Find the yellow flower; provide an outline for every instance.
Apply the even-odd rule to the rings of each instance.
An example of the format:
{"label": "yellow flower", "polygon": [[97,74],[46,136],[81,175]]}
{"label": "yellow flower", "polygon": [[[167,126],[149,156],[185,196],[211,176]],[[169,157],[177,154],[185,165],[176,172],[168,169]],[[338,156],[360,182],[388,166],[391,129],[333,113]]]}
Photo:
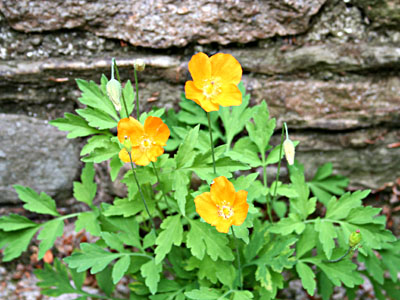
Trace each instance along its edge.
{"label": "yellow flower", "polygon": [[209,57],[205,54],[201,52],[193,56],[189,63],[189,68],[193,81],[187,81],[185,85],[185,90],[186,98],[194,101],[202,107],[207,112],[219,110],[219,106],[239,106],[242,102],[242,96],[240,91],[237,86],[241,82],[242,70],[240,63],[230,54],[219,53]]}
{"label": "yellow flower", "polygon": [[216,227],[217,231],[228,234],[230,226],[234,225],[239,226],[245,221],[248,212],[249,206],[246,200],[248,192],[243,190],[236,192],[232,183],[224,176],[221,176],[214,179],[209,192],[206,192],[200,195],[195,198],[196,212],[209,224]]}
{"label": "yellow flower", "polygon": [[[155,162],[158,156],[162,155],[164,152],[164,147],[170,135],[169,127],[158,117],[149,116],[145,121],[144,127],[138,120],[131,117],[121,119],[118,124],[118,139],[124,145],[129,144],[128,150],[130,147],[132,160],[136,165],[147,166],[151,161]],[[130,158],[126,147],[120,151],[119,156],[122,161],[126,163],[130,162]],[[127,139],[131,143],[126,143]]]}

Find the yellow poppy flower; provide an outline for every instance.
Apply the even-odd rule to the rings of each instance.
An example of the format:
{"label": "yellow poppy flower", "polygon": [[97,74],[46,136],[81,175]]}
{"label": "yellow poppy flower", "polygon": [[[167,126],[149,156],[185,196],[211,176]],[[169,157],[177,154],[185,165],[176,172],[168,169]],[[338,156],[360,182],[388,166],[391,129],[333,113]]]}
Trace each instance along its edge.
{"label": "yellow poppy flower", "polygon": [[196,212],[209,224],[216,227],[217,231],[224,233],[228,233],[231,225],[239,226],[245,221],[248,212],[249,206],[246,200],[248,192],[243,190],[236,192],[232,183],[224,176],[221,176],[214,179],[209,192],[206,192],[200,195],[195,198]]}
{"label": "yellow poppy flower", "polygon": [[[118,124],[118,133],[117,135],[120,142],[124,144],[125,140],[129,140],[132,147],[131,154],[133,162],[137,165],[146,166],[152,161],[155,162],[158,156],[162,155],[164,152],[164,147],[170,135],[170,131],[167,125],[158,117],[149,116],[145,121],[144,127],[138,120],[131,117],[121,119]],[[124,147],[119,154],[121,160],[126,163],[130,162],[130,158],[127,150]]]}
{"label": "yellow poppy flower", "polygon": [[205,54],[201,52],[193,56],[189,63],[189,68],[193,81],[187,81],[185,85],[185,90],[186,98],[194,101],[199,105],[207,112],[219,110],[219,106],[239,106],[242,102],[242,96],[240,91],[237,86],[241,82],[242,70],[240,63],[230,54],[219,53],[209,57]]}

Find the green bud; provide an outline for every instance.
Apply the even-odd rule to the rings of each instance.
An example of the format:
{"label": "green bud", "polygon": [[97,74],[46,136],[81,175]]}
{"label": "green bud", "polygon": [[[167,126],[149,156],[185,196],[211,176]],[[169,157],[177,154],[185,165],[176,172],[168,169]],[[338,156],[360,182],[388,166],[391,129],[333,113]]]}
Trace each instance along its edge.
{"label": "green bud", "polygon": [[120,100],[122,91],[122,89],[121,85],[118,80],[117,80],[113,78],[107,83],[106,88],[107,94],[109,98],[112,102],[116,110],[119,111],[121,110],[121,104]]}
{"label": "green bud", "polygon": [[288,138],[284,141],[283,146],[283,147],[286,159],[289,165],[293,165],[294,164],[295,152],[295,148],[293,142],[289,139]]}
{"label": "green bud", "polygon": [[136,71],[140,72],[145,70],[145,62],[141,59],[136,59],[134,62],[134,67]]}
{"label": "green bud", "polygon": [[362,238],[360,231],[361,230],[356,230],[356,231],[351,233],[349,237],[349,245],[350,247],[354,247],[358,245],[361,242]]}
{"label": "green bud", "polygon": [[131,152],[132,148],[132,144],[130,140],[131,139],[125,139],[123,143],[124,148],[129,152]]}

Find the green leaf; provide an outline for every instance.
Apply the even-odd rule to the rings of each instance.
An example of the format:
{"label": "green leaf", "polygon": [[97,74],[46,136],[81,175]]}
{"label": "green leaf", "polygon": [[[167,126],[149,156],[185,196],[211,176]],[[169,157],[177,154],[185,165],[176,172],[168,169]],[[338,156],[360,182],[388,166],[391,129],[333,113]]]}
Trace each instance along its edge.
{"label": "green leaf", "polygon": [[105,113],[100,110],[87,107],[88,108],[82,109],[76,109],[76,112],[87,121],[90,127],[94,127],[100,130],[109,129],[117,127],[118,123],[115,119],[112,118],[109,114]]}
{"label": "green leaf", "polygon": [[269,113],[266,102],[264,100],[260,105],[256,106],[253,116],[254,123],[249,122],[246,124],[246,128],[249,134],[250,139],[256,144],[261,154],[264,154],[267,149],[269,141],[274,131],[276,124],[276,119],[269,119]]}
{"label": "green leaf", "polygon": [[102,131],[96,129],[89,126],[87,122],[82,117],[69,113],[65,113],[64,118],[60,118],[50,121],[49,124],[56,127],[60,130],[69,132],[67,136],[68,139],[71,139],[79,137],[84,137],[93,134],[102,133]]}
{"label": "green leaf", "polygon": [[174,179],[172,183],[172,188],[175,192],[174,195],[178,205],[180,211],[183,216],[186,216],[186,210],[185,212],[186,202],[186,198],[189,192],[188,190],[188,186],[190,182],[190,178],[188,172],[178,170],[173,173],[173,177]]}
{"label": "green leaf", "polygon": [[82,171],[81,178],[81,182],[73,182],[73,195],[76,200],[83,202],[91,206],[97,191],[97,185],[94,181],[95,171],[93,163],[86,163]]}
{"label": "green leaf", "polygon": [[203,287],[199,288],[201,289],[195,289],[188,292],[185,292],[185,296],[189,298],[189,299],[200,300],[212,300],[217,299],[221,296],[220,292],[214,289]]}
{"label": "green leaf", "polygon": [[25,203],[23,207],[28,210],[34,212],[42,214],[48,214],[54,216],[59,216],[59,214],[56,210],[56,205],[54,200],[49,196],[43,192],[39,195],[33,189],[19,185],[13,185],[14,188],[18,194],[20,200]]}
{"label": "green leaf", "polygon": [[71,274],[72,280],[73,278],[74,284],[76,289],[82,289],[82,287],[86,278],[86,272],[78,272],[74,269],[69,269],[69,270]]}
{"label": "green leaf", "polygon": [[107,148],[110,143],[110,136],[104,135],[97,135],[90,137],[87,141],[87,142],[85,146],[84,145],[80,153],[81,157],[82,156],[86,155],[92,152],[97,148]]}
{"label": "green leaf", "polygon": [[351,288],[362,283],[363,283],[363,279],[356,270],[358,266],[347,259],[335,263],[331,263],[327,262],[327,263],[319,261],[313,261],[325,274],[334,285],[339,286],[341,285],[341,282],[346,286]]}
{"label": "green leaf", "polygon": [[76,79],[79,88],[82,92],[81,97],[78,99],[81,103],[91,107],[96,108],[112,116],[115,120],[119,119],[113,104],[109,98],[102,92],[100,88],[96,83],[92,81],[88,82],[80,79]]}
{"label": "green leaf", "polygon": [[221,233],[219,233],[213,228],[209,225],[198,221],[189,219],[190,227],[191,227],[189,232],[187,235],[187,239],[186,243],[192,254],[199,259],[203,259],[206,252],[214,261],[220,258],[223,260],[233,261],[234,257],[231,250],[227,245],[228,241],[227,237]]}
{"label": "green leaf", "polygon": [[150,261],[142,265],[140,269],[141,270],[141,274],[145,279],[145,283],[148,288],[153,296],[157,291],[158,282],[160,281],[160,274],[162,270],[162,264],[157,264],[156,265],[155,260],[150,260]]}
{"label": "green leaf", "polygon": [[334,197],[332,197],[327,206],[326,218],[337,220],[341,220],[346,218],[349,214],[352,208],[360,207],[362,202],[361,200],[368,196],[371,190],[367,190],[363,191],[357,191],[353,193],[349,192],[340,197],[339,201]]}
{"label": "green leaf", "polygon": [[108,296],[110,297],[112,293],[115,288],[115,286],[112,281],[113,280],[110,280],[112,276],[112,271],[110,266],[108,266],[100,272],[95,275],[96,280],[98,285],[103,292]]}
{"label": "green leaf", "polygon": [[83,212],[79,214],[76,222],[75,223],[75,231],[78,232],[83,229],[84,229],[92,235],[95,236],[100,236],[100,226],[96,213],[92,211],[87,211],[89,212]]}
{"label": "green leaf", "polygon": [[271,228],[270,230],[272,233],[276,233],[284,235],[292,234],[290,233],[295,232],[300,235],[304,230],[305,229],[305,225],[304,223],[297,214],[289,214],[289,217],[287,218],[282,219]]}
{"label": "green leaf", "polygon": [[123,256],[115,263],[112,270],[112,274],[113,284],[117,284],[125,274],[128,269],[130,265],[131,261],[129,256]]}
{"label": "green leaf", "polygon": [[333,195],[340,195],[344,194],[345,190],[344,190],[348,185],[349,181],[346,177],[339,175],[332,175],[333,170],[332,163],[327,163],[320,167],[319,167],[314,177],[308,184],[311,190],[318,200],[326,205]]}
{"label": "green leaf", "polygon": [[226,155],[234,160],[239,161],[243,163],[245,163],[254,168],[262,165],[262,163],[258,155],[258,149],[256,145],[251,141],[249,137],[243,137],[236,142],[233,148],[233,150],[227,152]]}
{"label": "green leaf", "polygon": [[116,227],[118,231],[122,231],[119,234],[119,238],[127,245],[133,246],[137,248],[141,249],[141,246],[139,232],[139,225],[135,219],[134,217],[127,218],[121,217],[114,217],[110,218],[107,218],[108,223],[109,222]]}
{"label": "green leaf", "polygon": [[135,106],[135,94],[130,80],[128,80],[123,88],[122,93],[124,97],[127,110],[128,111],[128,116],[126,115],[124,102],[122,100],[122,96],[121,99],[121,104],[122,108],[120,112],[121,116],[121,118],[125,118],[129,117],[129,115],[131,115],[133,110]]}
{"label": "green leaf", "polygon": [[119,154],[120,150],[121,150],[119,146],[116,142],[109,141],[108,145],[106,147],[102,148],[95,148],[89,155],[82,158],[81,160],[87,163],[89,162],[98,163],[105,161]]}
{"label": "green leaf", "polygon": [[178,247],[182,243],[183,233],[183,226],[181,220],[180,215],[176,215],[174,216],[168,216],[162,223],[160,227],[164,230],[157,236],[156,243],[157,247],[155,251],[156,256],[155,257],[155,263],[159,264],[171,250],[173,244]]}
{"label": "green leaf", "polygon": [[105,269],[108,264],[112,261],[124,255],[120,253],[111,253],[104,250],[96,244],[83,243],[80,245],[82,252],[75,252],[70,256],[65,258],[64,260],[70,268],[76,268],[78,272],[81,272],[90,269],[91,274],[97,273]]}
{"label": "green leaf", "polygon": [[331,222],[327,222],[326,223],[324,219],[317,219],[315,223],[315,230],[320,233],[319,234],[319,239],[322,245],[322,246],[327,258],[330,259],[332,255],[332,251],[335,247],[335,243],[334,238],[337,238],[337,235],[336,230],[334,226]]}
{"label": "green leaf", "polygon": [[238,86],[242,94],[242,104],[238,106],[228,107],[221,107],[219,111],[219,115],[225,128],[225,132],[227,143],[228,150],[230,146],[234,137],[244,129],[245,124],[249,121],[252,116],[253,112],[253,108],[248,108],[250,96],[249,94],[245,94],[245,89],[244,85],[241,81]]}
{"label": "green leaf", "polygon": [[22,252],[26,251],[27,248],[31,240],[39,228],[40,227],[35,227],[22,230],[8,232],[4,232],[0,231],[0,249],[6,246],[3,253],[3,257],[2,261],[5,262],[10,261],[20,256]]}
{"label": "green leaf", "polygon": [[143,249],[145,249],[154,245],[155,245],[156,241],[156,236],[154,230],[152,230],[144,237],[143,242]]}
{"label": "green leaf", "polygon": [[[56,258],[54,261],[54,267],[46,263],[44,265],[44,269],[38,269],[34,270],[34,273],[39,280],[37,286],[41,288],[41,294],[55,297],[60,296],[64,294],[76,293],[77,291],[70,283],[70,279],[68,275],[68,269]],[[79,289],[81,287],[76,287]]]}
{"label": "green leaf", "polygon": [[36,223],[23,216],[22,216],[15,214],[9,214],[11,215],[1,217],[0,220],[0,229],[7,232],[8,231],[14,231],[29,228],[39,226]]}
{"label": "green leaf", "polygon": [[46,222],[39,234],[38,236],[38,240],[41,240],[39,247],[38,259],[41,260],[44,256],[47,250],[48,250],[53,246],[56,239],[58,237],[62,236],[64,227],[64,221],[60,219],[55,219],[48,222]]}
{"label": "green leaf", "polygon": [[197,125],[197,126],[190,130],[183,142],[179,147],[176,156],[175,154],[175,158],[176,164],[178,169],[186,167],[191,166],[195,156],[194,157],[193,152],[195,145],[195,144],[198,138],[199,129],[199,125]]}
{"label": "green leaf", "polygon": [[305,254],[312,249],[317,245],[317,233],[314,229],[314,226],[311,224],[307,224],[305,229],[296,245],[296,253],[297,259],[299,259]]}
{"label": "green leaf", "polygon": [[114,181],[115,181],[120,171],[120,170],[124,164],[120,159],[119,156],[115,156],[111,159],[110,164],[110,172],[111,180]]}
{"label": "green leaf", "polygon": [[234,291],[234,296],[233,300],[249,300],[254,298],[253,294],[249,291]]}
{"label": "green leaf", "polygon": [[119,216],[121,215],[127,218],[128,217],[135,215],[144,209],[143,202],[142,204],[139,200],[141,199],[134,199],[134,201],[130,201],[126,198],[121,199],[117,198],[115,198],[113,205],[107,208],[107,209],[104,213],[105,216]]}
{"label": "green leaf", "polygon": [[331,299],[331,295],[333,294],[333,285],[324,272],[320,272],[317,274],[318,278],[318,291],[320,295],[321,295],[323,300],[327,300]]}
{"label": "green leaf", "polygon": [[106,243],[110,248],[118,251],[119,252],[125,252],[123,243],[116,233],[108,232],[103,232],[102,231],[101,236]]}
{"label": "green leaf", "polygon": [[315,275],[311,268],[306,264],[300,261],[296,263],[296,270],[301,280],[303,286],[307,291],[309,295],[313,296],[316,288]]}

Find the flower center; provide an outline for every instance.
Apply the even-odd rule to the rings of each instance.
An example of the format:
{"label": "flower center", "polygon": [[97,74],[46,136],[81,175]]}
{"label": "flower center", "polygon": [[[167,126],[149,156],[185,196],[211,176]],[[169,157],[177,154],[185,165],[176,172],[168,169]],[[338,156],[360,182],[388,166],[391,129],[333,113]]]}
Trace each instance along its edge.
{"label": "flower center", "polygon": [[224,218],[224,219],[228,219],[233,216],[234,212],[233,208],[232,207],[228,205],[226,201],[223,201],[221,206],[219,205],[216,206],[219,208],[218,213],[218,215]]}
{"label": "flower center", "polygon": [[218,78],[212,78],[208,80],[205,80],[203,87],[203,93],[206,97],[207,98],[212,98],[218,95],[221,91],[221,86],[220,79]]}
{"label": "flower center", "polygon": [[146,138],[141,142],[141,145],[142,149],[147,149],[151,147],[152,141],[150,139]]}

